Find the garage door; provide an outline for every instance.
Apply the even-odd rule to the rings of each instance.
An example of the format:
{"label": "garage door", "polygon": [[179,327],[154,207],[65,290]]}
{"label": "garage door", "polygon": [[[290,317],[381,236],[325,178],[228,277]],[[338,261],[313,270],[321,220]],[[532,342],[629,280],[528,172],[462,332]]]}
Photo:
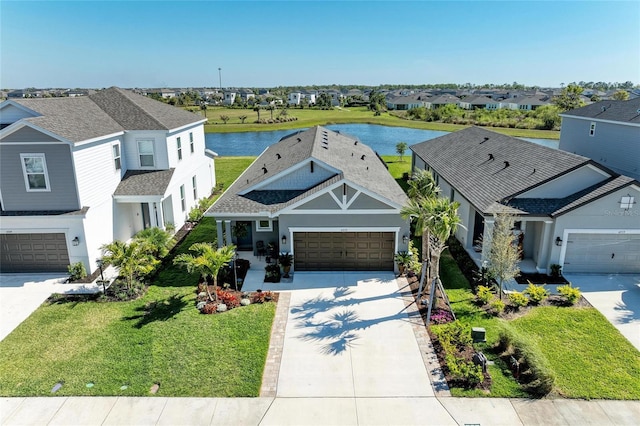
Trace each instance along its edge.
{"label": "garage door", "polygon": [[61,233],[36,233],[32,234],[0,234],[1,249],[0,262],[0,272],[66,272],[69,262],[65,234]]}
{"label": "garage door", "polygon": [[640,273],[640,234],[569,234],[563,268],[563,272],[604,273]]}
{"label": "garage door", "polygon": [[394,266],[393,258],[395,235],[391,232],[296,232],[294,236],[294,268],[298,271],[305,271],[366,270],[370,271],[393,270]]}

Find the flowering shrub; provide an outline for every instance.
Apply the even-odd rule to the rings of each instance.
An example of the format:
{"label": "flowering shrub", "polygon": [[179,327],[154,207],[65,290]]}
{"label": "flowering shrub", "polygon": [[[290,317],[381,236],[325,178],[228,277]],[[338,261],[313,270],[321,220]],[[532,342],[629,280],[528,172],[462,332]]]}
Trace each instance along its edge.
{"label": "flowering shrub", "polygon": [[431,317],[431,321],[435,324],[445,324],[453,321],[453,315],[449,311],[441,309],[435,309],[432,313]]}
{"label": "flowering shrub", "polygon": [[202,308],[201,312],[204,314],[212,314],[217,312],[217,305],[214,303],[208,303]]}
{"label": "flowering shrub", "polygon": [[538,286],[530,282],[528,286],[523,293],[526,294],[531,302],[536,305],[545,300],[549,296],[549,292],[542,286]]}
{"label": "flowering shrub", "polygon": [[226,305],[228,309],[232,309],[236,307],[240,306],[240,302],[237,296],[230,292],[219,288],[217,290],[217,295],[220,302]]}
{"label": "flowering shrub", "polygon": [[254,293],[251,300],[251,303],[265,303],[263,302],[272,300],[273,296],[271,292],[267,291],[268,292],[257,291],[259,292]]}

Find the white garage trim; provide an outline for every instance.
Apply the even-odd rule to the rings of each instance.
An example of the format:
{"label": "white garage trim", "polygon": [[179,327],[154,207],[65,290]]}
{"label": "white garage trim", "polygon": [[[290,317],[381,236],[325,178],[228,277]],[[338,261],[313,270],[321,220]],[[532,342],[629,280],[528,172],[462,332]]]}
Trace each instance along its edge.
{"label": "white garage trim", "polygon": [[565,229],[563,232],[563,241],[560,254],[559,260],[559,264],[564,267],[565,260],[567,248],[568,244],[567,245],[568,239],[570,234],[607,234],[614,235],[627,234],[631,235],[640,234],[640,229]]}

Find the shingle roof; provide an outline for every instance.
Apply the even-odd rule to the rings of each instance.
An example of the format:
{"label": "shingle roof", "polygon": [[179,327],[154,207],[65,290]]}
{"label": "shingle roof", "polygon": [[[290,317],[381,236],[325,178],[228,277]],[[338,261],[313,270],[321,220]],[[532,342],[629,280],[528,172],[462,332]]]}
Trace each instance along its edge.
{"label": "shingle roof", "polygon": [[24,119],[39,127],[63,137],[73,142],[77,142],[128,130],[168,130],[199,122],[204,119],[197,115],[132,92],[113,87],[95,93],[87,97],[20,99],[12,100],[42,115],[38,117]]}
{"label": "shingle roof", "polygon": [[[373,150],[355,139],[318,126],[305,131],[297,132],[284,137],[278,142],[268,147],[210,208],[209,213],[258,213],[268,211],[274,213],[344,179],[381,196],[391,202],[403,205],[407,197]],[[281,190],[269,191],[260,187],[261,183],[296,165],[309,159],[321,163],[335,170],[335,174],[324,181],[309,188],[290,188],[286,193]]]}
{"label": "shingle roof", "polygon": [[640,98],[636,98],[625,101],[611,100],[597,102],[583,107],[567,111],[561,114],[561,116],[566,116],[581,117],[619,122],[640,124]]}
{"label": "shingle roof", "polygon": [[509,201],[507,205],[515,209],[518,214],[539,215],[545,215],[553,217],[559,216],[617,190],[625,187],[633,183],[635,179],[625,176],[617,176],[598,183],[564,198],[515,198]]}
{"label": "shingle roof", "polygon": [[470,127],[462,130],[411,146],[410,149],[430,166],[458,192],[483,213],[492,213],[495,209],[495,203],[501,203],[529,189],[591,162],[588,158],[486,130],[478,127]]}
{"label": "shingle roof", "polygon": [[166,170],[128,170],[116,189],[113,196],[163,196],[165,193],[170,182],[175,169],[171,168]]}

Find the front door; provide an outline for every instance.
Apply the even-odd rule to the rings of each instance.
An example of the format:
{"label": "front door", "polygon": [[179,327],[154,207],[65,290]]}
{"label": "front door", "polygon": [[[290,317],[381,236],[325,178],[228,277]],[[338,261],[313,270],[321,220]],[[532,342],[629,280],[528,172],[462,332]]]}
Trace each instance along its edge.
{"label": "front door", "polygon": [[147,228],[151,227],[150,218],[149,204],[147,203],[141,203],[142,214],[143,224],[143,229],[147,229]]}
{"label": "front door", "polygon": [[248,221],[237,221],[234,226],[232,231],[236,239],[236,245],[238,250],[253,250],[252,235],[252,222]]}

